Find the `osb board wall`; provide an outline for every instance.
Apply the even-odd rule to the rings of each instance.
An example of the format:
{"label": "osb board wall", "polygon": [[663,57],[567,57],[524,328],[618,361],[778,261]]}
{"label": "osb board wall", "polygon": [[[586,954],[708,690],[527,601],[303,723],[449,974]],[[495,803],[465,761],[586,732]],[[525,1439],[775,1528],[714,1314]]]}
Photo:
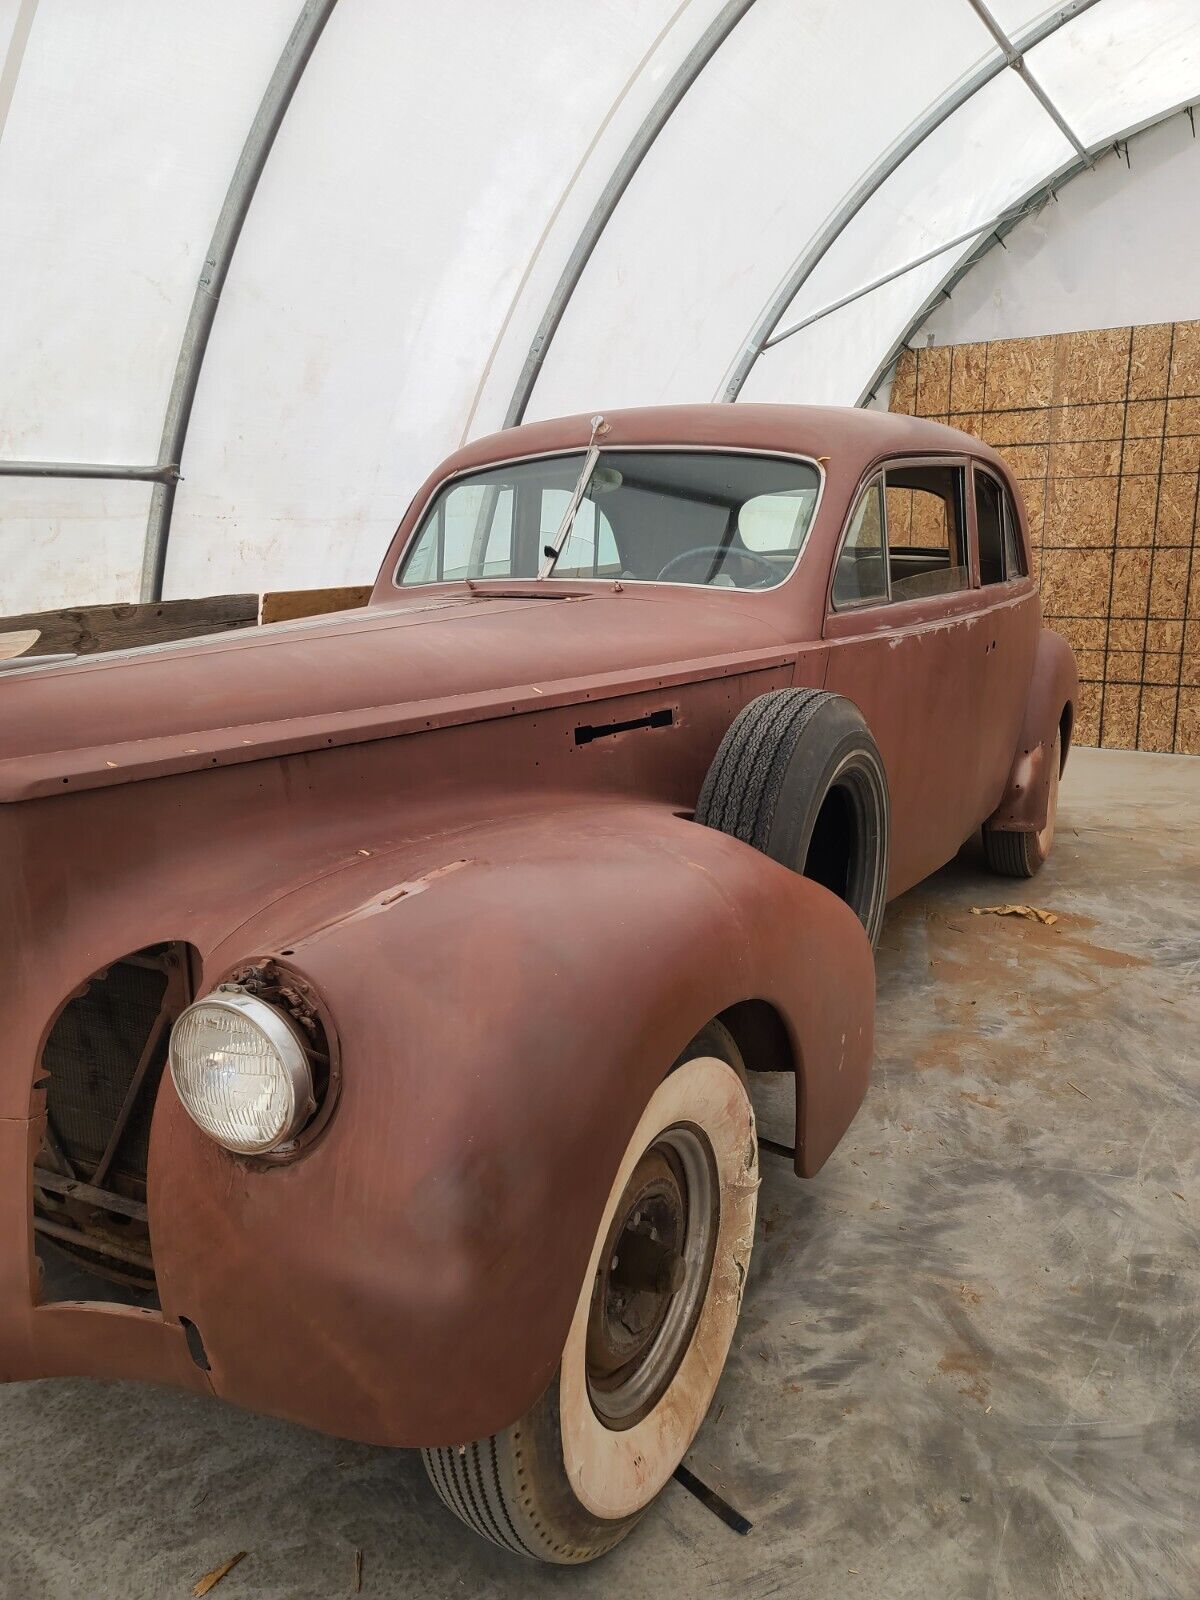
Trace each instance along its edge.
{"label": "osb board wall", "polygon": [[890,408],[946,421],[996,446],[1022,483],[1047,622],[1068,637],[1077,654],[1082,682],[1075,737],[1087,745],[1200,754],[1200,561],[1197,492],[1200,475],[1200,321],[905,351],[897,367]]}

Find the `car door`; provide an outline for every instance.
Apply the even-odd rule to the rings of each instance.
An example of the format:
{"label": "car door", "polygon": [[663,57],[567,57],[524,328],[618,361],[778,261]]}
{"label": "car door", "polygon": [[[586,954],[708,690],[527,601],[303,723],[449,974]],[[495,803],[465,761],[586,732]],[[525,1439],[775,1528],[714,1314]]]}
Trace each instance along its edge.
{"label": "car door", "polygon": [[1019,511],[1019,501],[998,471],[977,461],[972,464],[972,528],[982,613],[989,627],[978,713],[983,816],[991,814],[1003,795],[1020,736],[1041,625],[1040,608],[1035,584],[1029,575],[1028,539]]}
{"label": "car door", "polygon": [[830,649],[825,687],[853,700],[862,711],[878,743],[888,775],[892,820],[889,896],[898,894],[951,858],[982,819],[985,774],[980,733],[980,706],[989,649],[971,546],[966,458],[902,458],[883,464],[862,487],[851,513],[830,575],[824,635]]}

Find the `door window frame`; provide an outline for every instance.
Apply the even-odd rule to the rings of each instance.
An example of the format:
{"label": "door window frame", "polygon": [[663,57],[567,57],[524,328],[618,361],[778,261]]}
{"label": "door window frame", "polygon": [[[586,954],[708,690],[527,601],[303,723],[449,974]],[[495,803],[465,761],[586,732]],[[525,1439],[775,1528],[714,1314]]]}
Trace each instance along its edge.
{"label": "door window frame", "polygon": [[991,463],[972,458],[971,491],[970,498],[972,534],[975,569],[979,572],[978,525],[976,511],[976,496],[975,481],[977,476],[985,476],[998,486],[1001,492],[1001,558],[1007,570],[1007,551],[1003,524],[1006,513],[1012,520],[1018,553],[1025,570],[1010,574],[1006,571],[1003,579],[999,582],[979,585],[982,589],[990,591],[1007,590],[1010,585],[1028,580],[1031,570],[1030,555],[1027,538],[1014,493],[1006,480]]}
{"label": "door window frame", "polygon": [[[859,631],[851,622],[864,612],[881,613],[886,610],[887,619],[898,617],[898,624],[922,621],[927,613],[934,616],[970,610],[979,603],[980,591],[974,512],[973,458],[967,454],[916,454],[887,456],[871,464],[859,481],[841,529],[827,577],[824,636],[841,636]],[[887,475],[889,468],[911,469],[919,467],[951,467],[961,471],[962,499],[959,510],[967,575],[966,586],[943,594],[896,600],[891,595],[890,541],[887,523]],[[883,537],[887,553],[888,597],[868,599],[837,607],[833,604],[833,582],[848,534],[862,496],[878,476],[883,482]],[[836,626],[849,621],[851,626]],[[886,626],[881,620],[876,627]]]}
{"label": "door window frame", "polygon": [[[888,556],[886,481],[884,467],[876,466],[858,485],[838,540],[837,551],[829,571],[826,615],[841,615],[892,603],[890,567]],[[878,492],[881,527],[881,552],[887,594],[881,597],[866,597],[835,605],[833,594],[837,571],[851,529],[866,496]]]}

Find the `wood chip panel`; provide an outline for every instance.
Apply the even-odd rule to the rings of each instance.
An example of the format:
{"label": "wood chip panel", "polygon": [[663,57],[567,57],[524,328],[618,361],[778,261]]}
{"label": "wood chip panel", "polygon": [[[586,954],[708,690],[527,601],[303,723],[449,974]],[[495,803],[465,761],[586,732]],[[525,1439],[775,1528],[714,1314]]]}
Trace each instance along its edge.
{"label": "wood chip panel", "polygon": [[890,408],[947,422],[992,444],[1010,463],[1025,496],[1047,621],[1069,639],[1079,659],[1081,690],[1075,733],[1079,743],[1200,755],[1200,321],[1100,330],[905,351],[897,366]]}

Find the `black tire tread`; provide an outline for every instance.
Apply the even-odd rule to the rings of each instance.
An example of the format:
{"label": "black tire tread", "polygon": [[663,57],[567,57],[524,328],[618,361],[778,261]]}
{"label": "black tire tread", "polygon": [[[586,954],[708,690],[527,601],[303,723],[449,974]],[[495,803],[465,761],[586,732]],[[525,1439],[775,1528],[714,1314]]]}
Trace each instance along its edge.
{"label": "black tire tread", "polygon": [[[465,1446],[423,1448],[420,1453],[430,1482],[448,1510],[480,1536],[510,1553],[556,1563],[572,1563],[594,1559],[620,1542],[641,1513],[613,1525],[611,1535],[595,1537],[582,1546],[561,1541],[544,1521],[534,1493],[521,1468],[522,1438],[519,1426]],[[501,1457],[512,1469],[513,1484],[507,1488],[501,1466]]]}
{"label": "black tire tread", "polygon": [[517,1554],[528,1555],[533,1553],[517,1533],[502,1492],[494,1441],[487,1440],[482,1457],[478,1442],[462,1447],[439,1447],[422,1449],[421,1453],[428,1477],[442,1501],[454,1515],[490,1542]]}
{"label": "black tire tread", "polygon": [[765,849],[781,789],[795,742],[816,711],[835,696],[825,691],[801,688],[781,690],[758,698],[744,707],[728,728],[707,775],[696,806],[695,821],[731,835],[759,849]]}
{"label": "black tire tread", "polygon": [[990,869],[999,875],[1020,879],[1032,879],[1042,863],[1038,858],[1035,835],[1028,832],[1000,831],[985,826],[982,835],[985,858]]}

